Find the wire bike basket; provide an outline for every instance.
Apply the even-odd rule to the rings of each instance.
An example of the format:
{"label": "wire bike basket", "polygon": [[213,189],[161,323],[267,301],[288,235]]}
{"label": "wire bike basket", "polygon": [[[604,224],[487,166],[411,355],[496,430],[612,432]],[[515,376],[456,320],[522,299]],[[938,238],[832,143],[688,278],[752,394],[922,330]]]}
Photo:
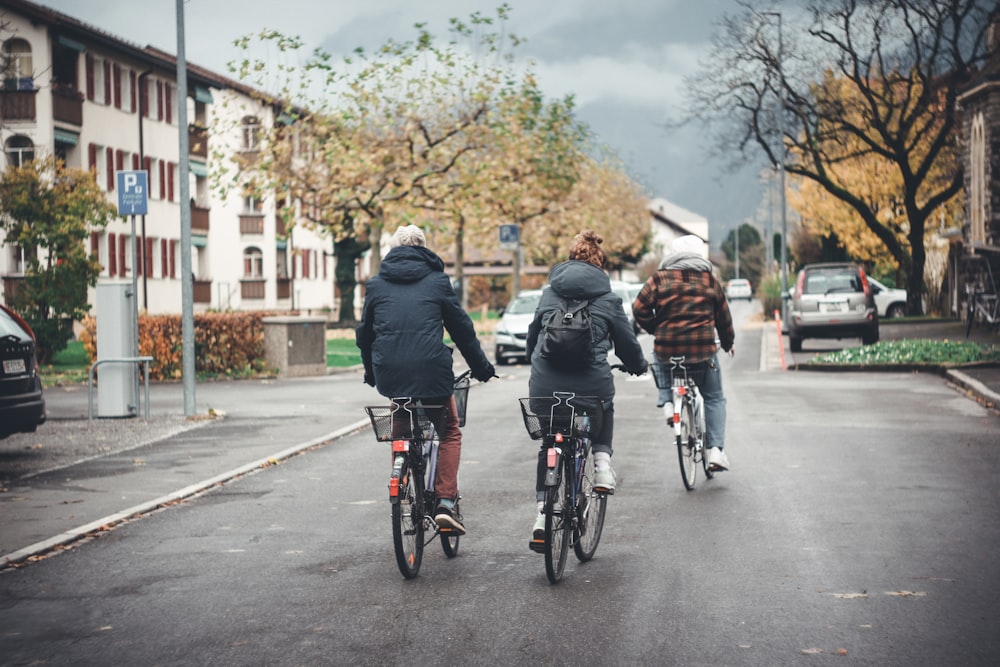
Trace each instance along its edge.
{"label": "wire bike basket", "polygon": [[393,401],[390,405],[366,406],[365,409],[371,421],[376,440],[380,442],[390,442],[397,439],[418,439],[431,432],[434,425],[426,413],[427,408],[439,408],[443,406],[423,405],[410,402],[408,399],[400,402]]}
{"label": "wire bike basket", "polygon": [[650,366],[653,373],[654,381],[658,389],[671,389],[675,384],[675,380],[679,380],[682,385],[686,385],[692,382],[700,388],[703,384],[707,370],[707,362],[700,362],[694,363],[689,366],[685,366],[683,357],[675,362],[654,361]]}
{"label": "wire bike basket", "polygon": [[455,380],[453,393],[455,398],[459,427],[464,427],[466,422],[466,415],[470,382],[469,374],[464,374]]}
{"label": "wire bike basket", "polygon": [[600,431],[600,424],[603,411],[601,400],[593,396],[576,396],[575,394],[558,392],[551,396],[520,398],[519,400],[525,427],[531,439],[536,440],[559,434],[570,437],[586,436]]}

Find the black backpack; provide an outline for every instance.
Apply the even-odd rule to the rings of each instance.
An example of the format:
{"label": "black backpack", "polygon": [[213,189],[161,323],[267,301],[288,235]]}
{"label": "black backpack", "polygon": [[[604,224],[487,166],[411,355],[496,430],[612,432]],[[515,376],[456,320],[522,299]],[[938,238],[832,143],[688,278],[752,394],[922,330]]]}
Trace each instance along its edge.
{"label": "black backpack", "polygon": [[554,310],[546,324],[540,354],[559,370],[576,370],[583,364],[589,364],[593,357],[594,345],[591,314],[588,301],[567,301],[560,299],[560,305]]}

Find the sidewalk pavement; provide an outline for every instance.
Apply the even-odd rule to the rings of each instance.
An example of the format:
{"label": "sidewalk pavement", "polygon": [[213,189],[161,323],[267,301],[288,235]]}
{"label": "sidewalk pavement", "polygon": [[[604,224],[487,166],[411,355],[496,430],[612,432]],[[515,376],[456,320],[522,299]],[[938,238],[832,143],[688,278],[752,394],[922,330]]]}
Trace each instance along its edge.
{"label": "sidewalk pavement", "polygon": [[[383,400],[362,382],[361,370],[353,368],[322,377],[209,382],[196,385],[196,417],[184,417],[184,392],[181,384],[155,384],[150,387],[150,419],[88,419],[88,394],[85,386],[47,388],[46,393],[49,420],[34,434],[19,434],[0,441],[0,571],[52,555],[75,542],[94,538],[110,528],[238,477],[250,474],[314,447],[322,446],[370,426],[362,408]],[[996,410],[1000,407],[1000,365],[909,369],[940,373],[975,400]],[[965,340],[964,326],[959,322],[882,323],[882,339],[923,338]],[[797,363],[773,321],[762,323],[760,371],[781,372],[782,363],[800,372],[808,366]],[[998,345],[997,337],[974,331],[976,342]]]}

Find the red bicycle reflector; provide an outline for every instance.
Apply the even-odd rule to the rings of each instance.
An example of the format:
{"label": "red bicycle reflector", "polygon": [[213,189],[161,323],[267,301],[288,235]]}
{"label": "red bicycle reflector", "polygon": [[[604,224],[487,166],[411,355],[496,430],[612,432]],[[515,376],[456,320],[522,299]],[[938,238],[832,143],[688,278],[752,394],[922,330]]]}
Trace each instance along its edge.
{"label": "red bicycle reflector", "polygon": [[562,443],[564,440],[563,435],[562,433],[559,433],[555,434],[555,441],[558,443]]}
{"label": "red bicycle reflector", "polygon": [[409,440],[392,440],[392,452],[407,452],[409,447]]}
{"label": "red bicycle reflector", "polygon": [[389,485],[389,493],[390,497],[398,497],[399,493],[399,479],[396,477],[391,477]]}
{"label": "red bicycle reflector", "polygon": [[681,386],[677,388],[678,394],[682,396],[686,395],[687,391],[687,387],[683,386]]}
{"label": "red bicycle reflector", "polygon": [[673,423],[676,424],[680,422],[680,413],[678,412],[674,412],[673,417]]}
{"label": "red bicycle reflector", "polygon": [[551,468],[556,466],[558,463],[559,451],[555,448],[549,448],[547,451],[547,466]]}

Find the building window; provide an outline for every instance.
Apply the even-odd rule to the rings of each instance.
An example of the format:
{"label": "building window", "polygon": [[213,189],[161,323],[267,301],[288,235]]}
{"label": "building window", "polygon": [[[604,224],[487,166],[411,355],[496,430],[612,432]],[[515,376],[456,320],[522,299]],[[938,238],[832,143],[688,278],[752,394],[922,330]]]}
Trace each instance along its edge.
{"label": "building window", "polygon": [[34,90],[32,53],[30,45],[26,40],[18,38],[10,38],[3,43],[2,54],[3,84],[5,89],[12,90]]}
{"label": "building window", "polygon": [[250,152],[259,150],[260,146],[260,134],[261,130],[259,120],[253,116],[244,116],[241,121],[242,138],[241,143],[241,150]]}
{"label": "building window", "polygon": [[34,148],[33,143],[30,138],[21,135],[9,137],[5,143],[5,152],[8,166],[13,167],[22,167],[27,163],[34,159]]}
{"label": "building window", "polygon": [[260,249],[256,247],[249,247],[244,250],[244,278],[253,279],[263,278],[263,255]]}
{"label": "building window", "polygon": [[986,158],[985,143],[984,118],[981,110],[973,118],[971,127],[970,146],[970,223],[969,240],[974,244],[983,244],[986,239],[985,227],[986,213],[986,193],[985,162]]}
{"label": "building window", "polygon": [[249,195],[244,197],[243,203],[244,207],[244,214],[263,214],[263,205],[260,199],[251,195]]}

